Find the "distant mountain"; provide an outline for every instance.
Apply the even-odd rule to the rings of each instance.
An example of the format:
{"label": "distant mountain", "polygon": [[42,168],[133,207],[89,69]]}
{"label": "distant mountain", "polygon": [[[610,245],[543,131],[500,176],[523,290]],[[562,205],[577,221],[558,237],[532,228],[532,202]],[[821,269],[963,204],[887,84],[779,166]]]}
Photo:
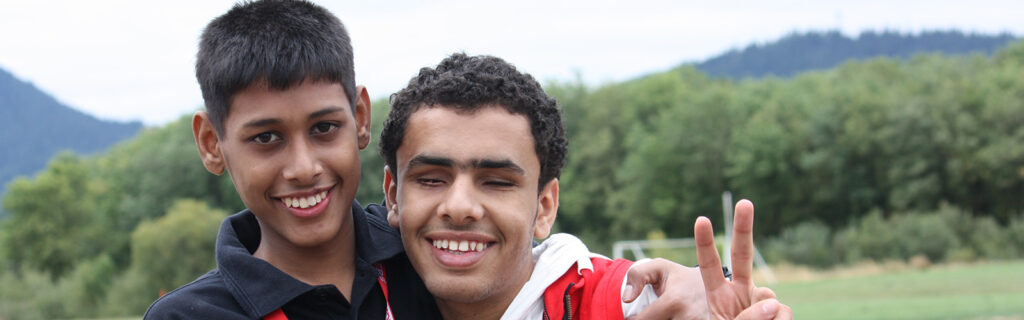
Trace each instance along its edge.
{"label": "distant mountain", "polygon": [[115,143],[133,136],[143,127],[140,122],[125,123],[100,120],[92,116],[65,106],[33,85],[17,79],[9,72],[0,67],[0,151],[0,196],[6,191],[6,185],[17,176],[34,174],[45,166],[49,159],[61,150],[71,150],[79,154],[88,154],[103,150]]}
{"label": "distant mountain", "polygon": [[957,31],[937,31],[925,32],[915,35],[888,31],[879,33],[871,31],[864,32],[855,38],[848,37],[837,31],[824,32],[793,33],[773,42],[765,44],[752,44],[742,49],[735,49],[697,64],[696,68],[712,76],[725,77],[737,79],[752,77],[756,78],[771,75],[782,77],[787,77],[809,70],[832,68],[850,59],[867,59],[879,56],[906,58],[918,53],[935,52],[946,54],[982,53],[988,55],[1017,38],[1010,34],[991,35],[967,34]]}

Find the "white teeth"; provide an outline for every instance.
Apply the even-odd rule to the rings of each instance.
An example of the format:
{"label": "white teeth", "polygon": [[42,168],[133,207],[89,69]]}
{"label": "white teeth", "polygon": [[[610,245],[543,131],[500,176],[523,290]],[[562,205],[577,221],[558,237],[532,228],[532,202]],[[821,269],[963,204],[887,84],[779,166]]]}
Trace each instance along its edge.
{"label": "white teeth", "polygon": [[463,240],[453,240],[443,239],[441,240],[433,240],[432,242],[433,246],[439,249],[450,251],[463,252],[481,252],[487,248],[487,244],[482,242]]}
{"label": "white teeth", "polygon": [[282,199],[286,207],[299,208],[307,208],[312,207],[318,204],[324,200],[327,195],[327,191],[324,191],[317,194],[311,196],[305,197],[287,197]]}

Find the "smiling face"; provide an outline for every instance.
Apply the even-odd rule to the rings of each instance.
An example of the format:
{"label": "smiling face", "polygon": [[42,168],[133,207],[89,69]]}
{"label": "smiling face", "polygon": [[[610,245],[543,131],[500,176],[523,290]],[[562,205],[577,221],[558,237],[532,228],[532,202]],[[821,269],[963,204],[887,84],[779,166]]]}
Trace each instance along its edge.
{"label": "smiling face", "polygon": [[386,172],[385,185],[390,224],[400,228],[409,258],[444,312],[450,307],[498,310],[500,315],[531,275],[534,263],[531,252],[533,238],[547,237],[557,209],[557,179],[551,181],[538,193],[540,166],[526,117],[510,113],[503,108],[491,106],[481,108],[471,113],[459,113],[443,106],[422,108],[410,115],[402,144],[397,150],[397,177]]}
{"label": "smiling face", "polygon": [[340,84],[307,80],[286,90],[273,90],[259,82],[233,95],[229,116],[225,119],[223,136],[218,136],[205,112],[198,112],[193,120],[193,128],[204,164],[212,173],[228,172],[243,202],[258,218],[262,232],[261,249],[267,246],[308,248],[325,245],[338,238],[343,226],[350,226],[350,207],[359,181],[360,167],[358,152],[369,143],[369,107],[364,89],[358,88],[358,103],[353,110]]}

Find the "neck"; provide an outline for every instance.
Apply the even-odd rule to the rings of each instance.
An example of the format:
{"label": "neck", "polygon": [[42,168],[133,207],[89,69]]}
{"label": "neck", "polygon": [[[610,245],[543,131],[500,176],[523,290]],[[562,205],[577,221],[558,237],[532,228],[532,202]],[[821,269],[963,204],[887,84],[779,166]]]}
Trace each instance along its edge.
{"label": "neck", "polygon": [[308,247],[295,245],[279,235],[275,236],[266,231],[262,232],[260,245],[252,255],[267,262],[298,280],[310,285],[334,285],[346,298],[350,300],[355,271],[355,239],[353,226],[351,221],[342,225],[341,229],[335,237],[318,245]]}
{"label": "neck", "polygon": [[530,279],[536,262],[531,259],[521,270],[518,274],[510,275],[503,282],[510,284],[506,286],[502,286],[505,290],[488,294],[486,293],[482,294],[483,299],[473,299],[469,300],[455,299],[445,299],[435,295],[435,300],[442,315],[443,319],[453,320],[472,319],[500,319],[522,289]]}

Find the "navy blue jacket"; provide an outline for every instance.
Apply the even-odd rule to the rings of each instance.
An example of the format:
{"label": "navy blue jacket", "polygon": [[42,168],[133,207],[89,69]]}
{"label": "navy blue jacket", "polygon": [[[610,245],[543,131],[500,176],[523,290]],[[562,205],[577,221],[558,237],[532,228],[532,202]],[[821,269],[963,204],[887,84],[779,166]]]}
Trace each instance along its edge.
{"label": "navy blue jacket", "polygon": [[390,304],[396,319],[440,319],[440,314],[433,299],[405,256],[399,232],[386,223],[386,210],[378,205],[370,205],[365,210],[355,201],[352,207],[356,243],[355,274],[350,303],[334,285],[311,286],[292,277],[263,260],[252,256],[260,242],[260,230],[254,214],[247,209],[226,218],[220,227],[216,247],[217,268],[188,284],[169,293],[155,301],[146,313],[143,319],[259,319],[278,309],[282,310],[289,319],[384,319],[385,299],[377,278],[377,271],[372,264],[381,263],[385,266]]}

